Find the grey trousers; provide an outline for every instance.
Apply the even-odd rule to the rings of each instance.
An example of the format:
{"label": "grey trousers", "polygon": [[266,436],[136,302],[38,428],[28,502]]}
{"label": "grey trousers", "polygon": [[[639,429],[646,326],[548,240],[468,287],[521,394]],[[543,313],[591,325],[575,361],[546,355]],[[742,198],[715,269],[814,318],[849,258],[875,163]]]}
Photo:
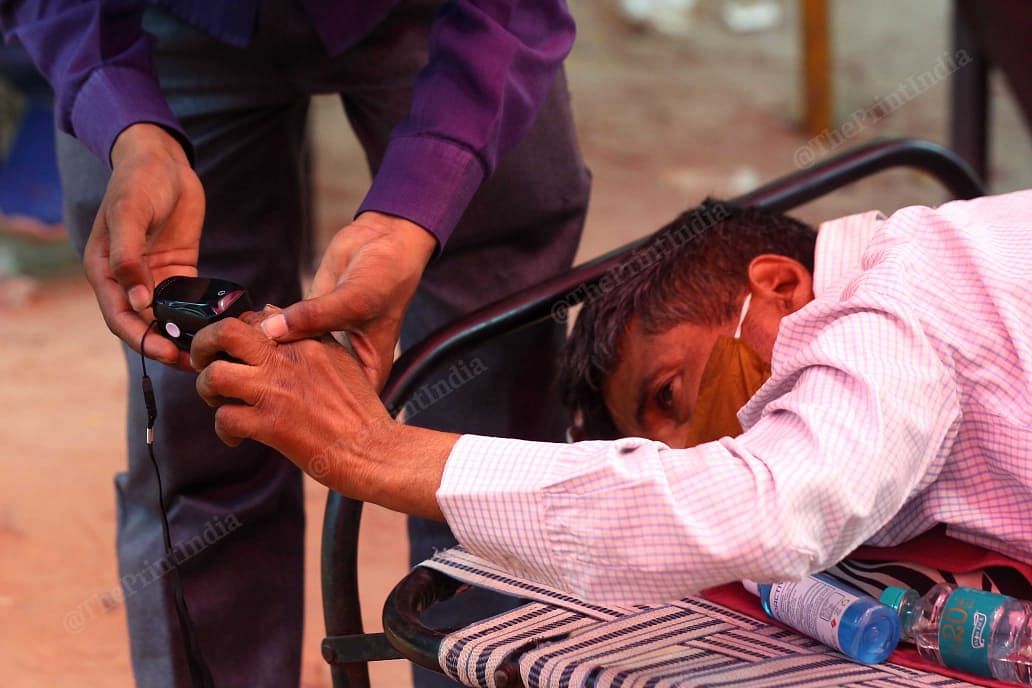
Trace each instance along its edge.
{"label": "grey trousers", "polygon": [[[207,208],[199,264],[200,274],[230,279],[248,287],[255,303],[288,304],[300,299],[299,264],[307,212],[304,153],[306,112],[311,93],[337,93],[374,173],[382,159],[391,129],[406,113],[415,76],[427,60],[428,34],[437,2],[403,2],[360,45],[329,59],[305,15],[291,3],[264,4],[254,42],[244,50],[227,46],[169,15],[151,10],[144,27],[156,36],[156,64],[164,94],[195,146],[196,167],[207,193]],[[298,684],[303,600],[303,508],[301,476],[290,462],[256,442],[230,450],[213,435],[213,412],[195,395],[193,375],[151,364],[159,409],[156,441],[174,541],[200,543],[183,566],[184,589],[201,645],[219,688],[290,687]],[[408,346],[454,318],[569,268],[579,240],[591,184],[575,141],[564,77],[560,75],[529,136],[504,158],[497,172],[482,186],[442,255],[428,268],[403,327],[402,346]],[[119,569],[126,598],[133,668],[139,687],[188,686],[167,577],[149,575],[163,558],[154,476],[144,446],[145,413],[138,389],[139,359],[129,354],[128,469],[116,476]],[[555,357],[564,335],[563,327],[549,322],[498,340],[465,356],[480,373],[434,404],[420,402],[413,423],[454,431],[561,441],[564,422],[550,388]],[[58,147],[68,229],[81,252],[107,182],[109,170],[74,139],[59,133]],[[454,540],[444,525],[413,520],[411,556],[414,564]],[[497,600],[473,598],[467,603],[483,616],[507,605]],[[435,676],[421,675],[418,685],[453,685]],[[435,376],[448,376],[447,364]]]}

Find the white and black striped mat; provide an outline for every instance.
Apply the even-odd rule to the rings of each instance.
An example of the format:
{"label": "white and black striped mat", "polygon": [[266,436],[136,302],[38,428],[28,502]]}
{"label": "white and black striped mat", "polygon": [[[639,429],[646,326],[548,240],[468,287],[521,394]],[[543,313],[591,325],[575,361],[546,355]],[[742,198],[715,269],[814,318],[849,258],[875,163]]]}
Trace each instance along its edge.
{"label": "white and black striped mat", "polygon": [[515,578],[460,548],[440,552],[422,564],[461,581],[529,600],[528,604],[510,612],[473,624],[444,638],[438,659],[446,674],[468,686],[499,688],[495,673],[504,663],[517,670],[526,688],[685,688],[689,687],[768,688],[845,686],[852,688],[898,688],[912,686],[937,686],[955,688],[973,685],[948,677],[889,664],[871,666],[855,663],[815,641],[694,596],[661,606],[613,607],[588,604],[546,586]]}

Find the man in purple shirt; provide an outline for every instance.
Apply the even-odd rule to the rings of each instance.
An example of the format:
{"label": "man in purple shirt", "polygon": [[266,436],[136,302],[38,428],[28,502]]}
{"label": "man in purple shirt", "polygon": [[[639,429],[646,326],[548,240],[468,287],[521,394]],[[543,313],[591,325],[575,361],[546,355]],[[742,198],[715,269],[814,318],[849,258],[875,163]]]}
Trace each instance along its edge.
{"label": "man in purple shirt", "polygon": [[[139,373],[133,357],[149,320],[153,286],[168,275],[201,273],[245,284],[256,302],[288,306],[262,323],[267,336],[287,340],[346,330],[370,380],[381,386],[389,370],[397,340],[408,346],[447,321],[565,269],[573,260],[586,207],[589,181],[576,144],[561,65],[572,44],[575,27],[563,1],[402,0],[322,2],[163,0],[160,8],[129,0],[71,1],[0,0],[0,23],[6,39],[22,43],[55,89],[66,218],[107,325],[124,341],[132,378]],[[303,506],[300,472],[256,442],[230,451],[211,432],[211,412],[196,395],[186,356],[157,336],[146,339],[146,355],[169,364],[153,376],[163,419],[157,428],[173,541],[187,540],[215,519],[234,517],[242,526],[184,564],[184,586],[201,644],[218,686],[296,686],[300,660]],[[449,430],[544,440],[560,440],[560,411],[542,404],[564,330],[553,323],[526,331],[472,353],[480,372],[459,389],[418,411],[417,424]],[[304,180],[304,128],[310,94],[338,93],[375,178],[353,222],[337,232],[323,258],[308,299],[301,302],[298,272],[307,207]],[[129,471],[117,476],[119,562],[123,582],[163,556],[154,479],[143,441],[143,401],[130,395]],[[126,594],[134,672],[141,687],[185,685],[184,661],[166,579]],[[417,562],[450,539],[448,531],[414,520],[412,558]]]}

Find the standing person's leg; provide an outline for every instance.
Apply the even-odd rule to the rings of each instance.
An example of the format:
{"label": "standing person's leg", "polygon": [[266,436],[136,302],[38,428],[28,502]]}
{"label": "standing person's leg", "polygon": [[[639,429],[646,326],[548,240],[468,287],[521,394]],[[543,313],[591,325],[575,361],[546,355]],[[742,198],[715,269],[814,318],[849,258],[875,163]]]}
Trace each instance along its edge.
{"label": "standing person's leg", "polygon": [[[298,685],[303,602],[303,504],[300,475],[294,466],[269,448],[249,442],[230,450],[213,433],[213,412],[196,396],[194,375],[149,362],[158,404],[155,451],[161,469],[173,541],[181,545],[187,560],[182,566],[185,594],[203,654],[219,688],[266,686],[280,688]],[[166,14],[150,11],[144,26],[156,36],[157,68],[167,99],[195,145],[196,167],[206,191],[207,209],[199,263],[200,274],[230,279],[247,287],[257,308],[266,303],[291,303],[300,298],[298,267],[303,198],[300,171],[307,98],[298,95],[250,48],[242,50],[225,46]],[[155,476],[144,445],[145,412],[139,392],[140,358],[129,352],[128,471],[117,476],[119,567],[128,616],[133,666],[138,685],[147,688],[189,687],[168,578],[159,574],[163,553]],[[59,154],[66,195],[66,215],[69,231],[81,252],[107,182],[109,170],[73,138],[59,136]]]}
{"label": "standing person's leg", "polygon": [[[402,347],[410,346],[432,331],[476,309],[568,269],[576,252],[587,206],[590,181],[577,144],[564,74],[559,75],[530,134],[504,158],[497,171],[479,190],[441,256],[428,267],[408,313],[402,333]],[[426,394],[422,402],[409,407],[411,423],[443,430],[562,442],[565,417],[552,387],[556,357],[565,335],[565,324],[550,321],[501,338],[466,354],[446,395]],[[380,163],[392,128],[408,112],[411,86],[418,70],[425,64],[430,3],[402,5],[366,41],[344,56],[351,71],[365,64],[371,76],[354,79],[342,96],[350,121],[364,147],[374,174]],[[431,555],[434,548],[448,547],[456,542],[445,524],[410,518],[410,559],[414,565]],[[512,607],[513,600],[496,595],[469,592],[456,601],[479,618]],[[417,687],[456,685],[442,676],[414,668]],[[439,604],[441,611],[427,621],[448,626],[462,620],[458,609]],[[451,361],[430,377],[429,385],[449,378]]]}
{"label": "standing person's leg", "polygon": [[[590,182],[577,145],[564,74],[559,76],[529,136],[505,157],[495,174],[479,189],[441,258],[428,268],[403,328],[402,346],[410,346],[438,328],[470,312],[569,269],[579,242],[587,206]],[[418,403],[410,423],[446,431],[559,442],[563,441],[567,421],[554,387],[557,358],[566,334],[565,323],[550,320],[496,339],[461,356],[458,376],[452,376],[449,363],[429,375],[426,402]],[[515,606],[510,600],[478,591],[456,597],[453,604],[437,605],[428,621],[442,628],[467,621],[471,610],[477,619]],[[410,565],[415,565],[432,555],[435,550],[453,546],[456,540],[445,523],[409,517]],[[419,688],[452,686],[444,677],[415,666],[413,675]],[[432,392],[434,381],[464,379],[464,383],[441,398]]]}

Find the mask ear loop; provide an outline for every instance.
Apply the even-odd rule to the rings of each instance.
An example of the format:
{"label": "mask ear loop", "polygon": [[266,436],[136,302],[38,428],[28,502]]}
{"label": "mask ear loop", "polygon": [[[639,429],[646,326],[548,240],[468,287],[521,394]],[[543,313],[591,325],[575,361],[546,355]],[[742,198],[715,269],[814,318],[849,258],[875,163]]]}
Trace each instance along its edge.
{"label": "mask ear loop", "polygon": [[752,294],[750,290],[746,295],[744,299],[737,326],[734,335],[734,339],[740,339],[744,322],[750,307]]}

